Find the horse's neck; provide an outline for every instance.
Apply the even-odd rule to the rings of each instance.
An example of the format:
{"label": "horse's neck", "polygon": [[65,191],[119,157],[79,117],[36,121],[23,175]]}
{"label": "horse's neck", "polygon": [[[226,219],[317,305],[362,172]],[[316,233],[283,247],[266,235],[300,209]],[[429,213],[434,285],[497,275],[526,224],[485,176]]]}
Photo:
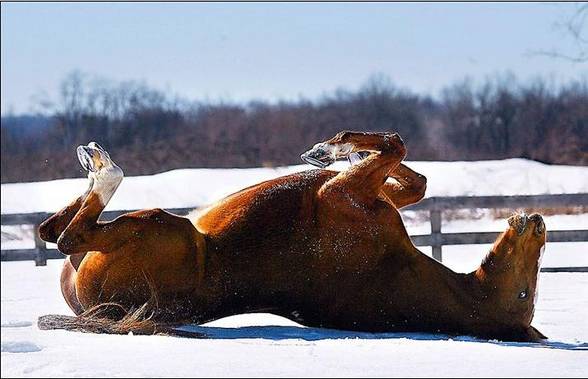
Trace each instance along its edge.
{"label": "horse's neck", "polygon": [[483,298],[481,288],[478,279],[473,273],[469,274],[456,273],[439,262],[422,254],[417,260],[417,270],[422,270],[422,277],[429,278],[430,283],[422,283],[422,289],[429,292],[425,297],[429,303],[428,306],[437,311],[441,312],[449,319],[448,321],[464,327],[489,323],[485,316],[485,312],[481,308],[483,305]]}

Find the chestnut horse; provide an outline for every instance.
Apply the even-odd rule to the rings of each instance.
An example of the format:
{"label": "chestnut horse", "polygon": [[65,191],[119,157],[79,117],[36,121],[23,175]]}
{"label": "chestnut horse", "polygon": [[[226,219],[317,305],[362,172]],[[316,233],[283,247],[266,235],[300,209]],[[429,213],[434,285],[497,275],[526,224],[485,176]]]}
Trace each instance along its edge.
{"label": "chestnut horse", "polygon": [[[530,325],[533,317],[540,258],[546,241],[546,231],[541,215],[515,215],[509,219],[509,228],[501,234],[479,268],[468,274],[456,273],[422,253],[414,246],[404,226],[398,209],[419,201],[424,195],[427,179],[401,163],[406,155],[406,148],[398,134],[342,132],[302,154],[302,159],[323,168],[354,153],[365,158],[345,171],[311,170],[274,179],[244,189],[221,200],[204,210],[192,220],[157,209],[127,213],[107,223],[98,219],[122,180],[123,172],[97,143],[78,147],[78,156],[83,167],[89,171],[89,188],[85,193],[40,225],[40,236],[45,241],[57,243],[58,249],[67,256],[61,277],[61,288],[66,301],[77,316],[103,304],[109,311],[102,314],[114,319],[149,304],[151,319],[158,323],[201,323],[231,315],[252,312],[269,312],[286,317],[306,326],[373,332],[423,332],[470,335],[484,338],[517,341],[537,341],[547,338]],[[394,177],[395,184],[386,181]]]}

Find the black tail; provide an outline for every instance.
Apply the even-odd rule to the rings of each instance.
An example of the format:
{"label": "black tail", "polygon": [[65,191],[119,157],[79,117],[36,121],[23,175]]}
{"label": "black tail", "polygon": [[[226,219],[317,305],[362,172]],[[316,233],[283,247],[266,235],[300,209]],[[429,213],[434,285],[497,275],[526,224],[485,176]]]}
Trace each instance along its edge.
{"label": "black tail", "polygon": [[111,303],[107,303],[95,307],[78,316],[52,315],[45,315],[38,318],[38,326],[40,330],[54,330],[58,329],[88,333],[107,334],[123,334],[150,335],[164,335],[191,338],[207,338],[204,334],[194,332],[190,332],[176,329],[181,323],[162,323],[154,321],[150,317],[145,317],[146,309],[146,305],[133,312],[126,313],[121,319],[114,319],[108,316],[112,315],[112,307],[121,307]]}

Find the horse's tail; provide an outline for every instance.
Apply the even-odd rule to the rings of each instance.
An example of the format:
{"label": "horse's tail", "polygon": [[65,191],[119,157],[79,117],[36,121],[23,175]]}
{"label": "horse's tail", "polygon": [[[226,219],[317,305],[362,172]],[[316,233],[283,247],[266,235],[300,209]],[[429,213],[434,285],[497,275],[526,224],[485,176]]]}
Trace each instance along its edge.
{"label": "horse's tail", "polygon": [[123,318],[112,318],[112,309],[124,310],[121,306],[115,303],[106,303],[95,306],[79,316],[49,315],[40,316],[38,320],[38,328],[42,330],[58,330],[56,329],[89,333],[106,334],[124,334],[147,335],[164,335],[193,338],[205,338],[204,334],[177,329],[180,323],[167,323],[157,322],[152,320],[152,314],[147,316],[147,304],[131,312],[124,312]]}

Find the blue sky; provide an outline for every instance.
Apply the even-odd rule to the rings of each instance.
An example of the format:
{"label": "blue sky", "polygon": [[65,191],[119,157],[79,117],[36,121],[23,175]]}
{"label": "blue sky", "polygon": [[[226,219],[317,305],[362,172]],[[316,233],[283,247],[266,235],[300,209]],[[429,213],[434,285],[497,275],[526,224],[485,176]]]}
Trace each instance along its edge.
{"label": "blue sky", "polygon": [[442,87],[465,77],[481,79],[488,75],[510,71],[523,80],[542,75],[561,82],[588,74],[588,65],[528,54],[533,51],[557,48],[563,51],[574,51],[573,43],[554,23],[561,21],[573,11],[575,4],[533,3],[451,3],[447,4],[419,3],[172,3],[56,3],[1,3],[1,109],[3,114],[10,110],[18,113],[29,110],[32,96],[43,91],[53,98],[57,97],[59,83],[66,74],[74,70],[116,80],[142,80],[156,88],[167,89],[193,100],[230,100],[315,98],[338,88],[356,89],[373,73],[383,73],[398,85],[422,93],[437,94]]}

